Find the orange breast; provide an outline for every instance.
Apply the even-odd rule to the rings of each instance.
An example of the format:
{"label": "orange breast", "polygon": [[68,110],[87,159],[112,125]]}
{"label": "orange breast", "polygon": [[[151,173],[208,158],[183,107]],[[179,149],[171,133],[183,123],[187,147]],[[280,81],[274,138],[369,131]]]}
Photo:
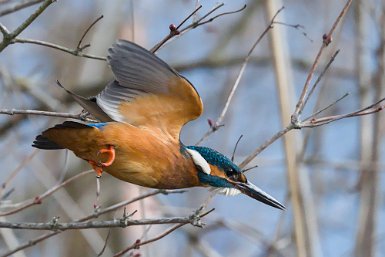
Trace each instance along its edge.
{"label": "orange breast", "polygon": [[48,129],[43,135],[63,147],[72,150],[78,157],[86,160],[105,161],[107,157],[102,154],[98,155],[98,151],[108,145],[113,145],[116,153],[115,160],[111,166],[104,168],[104,170],[119,179],[146,187],[167,189],[171,189],[191,187],[199,185],[196,168],[192,160],[188,155],[184,156],[180,151],[180,144],[165,132],[160,130],[152,129],[140,128],[124,123],[112,122],[100,129],[92,127],[81,129],[65,128],[67,129]]}
{"label": "orange breast", "polygon": [[180,144],[160,131],[144,129],[121,123],[112,123],[101,129],[102,140],[102,144],[110,144],[115,146],[116,154],[116,158],[112,165],[105,168],[105,171],[118,178],[125,181],[147,187],[156,188],[169,189],[191,187],[199,185],[199,181],[197,175],[197,171],[194,164],[189,156],[184,156],[180,151]]}

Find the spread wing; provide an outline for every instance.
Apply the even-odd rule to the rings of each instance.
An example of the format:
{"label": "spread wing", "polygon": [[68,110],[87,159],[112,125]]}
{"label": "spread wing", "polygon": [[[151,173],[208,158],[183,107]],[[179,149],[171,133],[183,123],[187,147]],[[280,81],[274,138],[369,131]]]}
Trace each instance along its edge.
{"label": "spread wing", "polygon": [[152,129],[157,128],[178,140],[180,131],[184,124],[200,116],[202,112],[203,108],[202,102],[199,95],[193,85],[151,52],[131,42],[120,40],[109,49],[108,56],[108,61],[115,76],[116,80],[109,83],[106,87],[96,98],[97,105],[110,117],[116,121],[125,122],[140,127],[146,127]]}

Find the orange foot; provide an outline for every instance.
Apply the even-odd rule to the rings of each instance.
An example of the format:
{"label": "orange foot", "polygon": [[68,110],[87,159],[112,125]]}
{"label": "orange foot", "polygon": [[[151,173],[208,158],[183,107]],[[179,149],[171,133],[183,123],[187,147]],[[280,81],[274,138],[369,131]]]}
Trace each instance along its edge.
{"label": "orange foot", "polygon": [[100,178],[102,174],[103,170],[103,167],[106,167],[111,166],[115,159],[115,148],[111,145],[110,145],[106,148],[104,148],[100,149],[97,155],[105,153],[108,154],[108,158],[106,162],[102,162],[98,161],[88,160],[88,162],[96,172],[98,178]]}

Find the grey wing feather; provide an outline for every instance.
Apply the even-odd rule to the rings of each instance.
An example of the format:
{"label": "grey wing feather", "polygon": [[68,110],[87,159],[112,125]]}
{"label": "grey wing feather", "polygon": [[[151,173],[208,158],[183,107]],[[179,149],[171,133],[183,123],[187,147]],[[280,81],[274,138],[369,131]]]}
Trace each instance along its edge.
{"label": "grey wing feather", "polygon": [[163,61],[152,53],[145,49],[131,42],[119,40],[108,50],[108,55],[107,59],[116,78],[116,80],[109,83],[106,87],[96,98],[97,105],[114,120],[124,122],[130,121],[122,115],[119,110],[120,103],[129,102],[140,96],[147,94],[167,93],[169,84],[172,79],[180,76],[175,71]]}
{"label": "grey wing feather", "polygon": [[113,120],[98,106],[96,102],[92,101],[91,100],[78,95],[72,92],[64,87],[59,83],[57,83],[60,87],[66,91],[75,101],[96,118],[103,122],[108,122]]}
{"label": "grey wing feather", "polygon": [[108,51],[108,55],[107,59],[117,80],[121,86],[157,93],[162,92],[167,89],[167,87],[163,87],[159,85],[167,85],[169,79],[175,76],[180,76],[171,67],[155,55],[144,48],[131,42],[123,40],[118,40]]}

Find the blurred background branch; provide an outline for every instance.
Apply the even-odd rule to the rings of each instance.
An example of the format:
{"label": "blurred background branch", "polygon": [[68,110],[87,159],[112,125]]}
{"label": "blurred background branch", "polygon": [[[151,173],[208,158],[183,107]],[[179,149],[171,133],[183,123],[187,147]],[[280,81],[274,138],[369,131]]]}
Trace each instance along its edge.
{"label": "blurred background branch", "polygon": [[[49,8],[53,1],[0,0],[0,29],[2,34],[0,66],[0,114],[0,161],[2,165],[0,203],[3,224],[29,223],[49,225],[46,221],[58,216],[67,224],[107,224],[122,219],[121,208],[127,209],[123,213],[135,213],[135,220],[141,221],[184,217],[186,222],[170,227],[166,225],[144,225],[118,229],[97,229],[47,232],[0,229],[1,256],[114,256],[164,256],[225,256],[342,256],[347,253],[357,256],[381,256],[383,245],[378,243],[383,234],[384,158],[384,77],[384,8],[375,1],[354,1],[354,13],[348,10],[351,0],[344,3],[333,1],[291,1],[275,21],[273,17],[282,5],[281,1],[224,1],[218,4],[191,0],[177,2],[170,0],[155,1],[115,0],[59,1]],[[205,228],[184,226],[209,195],[203,188],[172,192],[160,190],[151,191],[104,176],[102,182],[102,207],[98,213],[91,206],[95,196],[94,177],[87,172],[78,173],[85,168],[73,155],[61,151],[45,153],[33,151],[30,145],[37,133],[60,118],[84,119],[78,106],[53,84],[59,79],[82,96],[96,95],[112,77],[105,62],[106,49],[118,38],[129,39],[154,51],[188,78],[201,94],[206,110],[202,118],[188,125],[183,132],[182,141],[192,145],[210,130],[204,144],[232,156],[235,140],[244,135],[234,155],[242,168],[258,165],[258,169],[248,172],[248,178],[279,199],[287,199],[288,210],[280,213],[242,197],[231,198],[215,197],[211,203],[217,211],[208,215]],[[270,41],[263,40],[247,54],[258,33],[271,30]],[[90,26],[101,13],[105,17],[94,26]],[[371,114],[359,119],[344,119]],[[292,131],[300,128],[313,128],[301,131]],[[326,126],[321,126],[338,120],[342,120]],[[341,27],[343,18],[348,21]]]}

